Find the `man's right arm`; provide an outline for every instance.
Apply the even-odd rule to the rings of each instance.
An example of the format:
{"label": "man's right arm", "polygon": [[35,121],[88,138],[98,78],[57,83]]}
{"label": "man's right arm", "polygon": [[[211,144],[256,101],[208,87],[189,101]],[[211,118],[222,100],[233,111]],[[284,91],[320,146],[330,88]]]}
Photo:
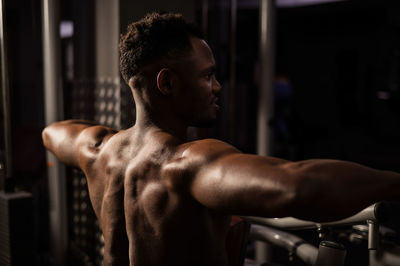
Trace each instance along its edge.
{"label": "man's right arm", "polygon": [[45,128],[42,133],[42,137],[44,145],[48,150],[55,154],[57,158],[67,165],[76,167],[85,168],[86,165],[96,157],[96,155],[104,144],[116,131],[110,128],[98,125],[92,122],[80,120],[65,120],[67,121],[55,122]]}
{"label": "man's right arm", "polygon": [[[190,188],[191,193],[195,199],[207,207],[224,212],[237,215],[248,215],[268,217],[280,217],[291,216],[308,220],[320,221],[335,220],[349,216],[380,200],[400,200],[400,174],[388,171],[381,171],[350,162],[334,160],[310,160],[295,162],[286,161],[275,158],[241,153],[221,142],[216,142],[189,148],[188,156],[195,158],[197,154],[205,154],[209,159],[204,160],[196,169]],[[206,146],[211,144],[212,148]]]}

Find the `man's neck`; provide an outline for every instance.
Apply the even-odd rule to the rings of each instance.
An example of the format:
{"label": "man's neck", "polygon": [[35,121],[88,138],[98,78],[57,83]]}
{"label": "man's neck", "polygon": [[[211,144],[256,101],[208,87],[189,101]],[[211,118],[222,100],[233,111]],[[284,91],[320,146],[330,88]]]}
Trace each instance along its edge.
{"label": "man's neck", "polygon": [[136,119],[135,128],[146,131],[150,129],[158,129],[161,131],[168,133],[177,138],[183,142],[187,140],[187,126],[177,119],[173,117],[166,111],[162,112],[163,111],[156,111],[152,109],[141,104],[136,104]]}

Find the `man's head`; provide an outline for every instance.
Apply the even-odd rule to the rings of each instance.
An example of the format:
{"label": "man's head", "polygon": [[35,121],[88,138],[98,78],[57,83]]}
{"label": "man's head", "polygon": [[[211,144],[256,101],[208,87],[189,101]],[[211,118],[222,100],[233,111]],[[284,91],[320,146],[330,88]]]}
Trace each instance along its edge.
{"label": "man's head", "polygon": [[141,74],[144,67],[162,62],[179,58],[190,52],[191,48],[190,38],[195,37],[203,39],[201,31],[194,25],[186,22],[180,14],[167,13],[163,14],[155,13],[150,13],[140,20],[129,25],[126,34],[120,36],[120,70],[125,81],[129,83],[130,78]]}
{"label": "man's head", "polygon": [[150,105],[157,105],[160,110],[162,105],[167,106],[169,112],[188,125],[201,126],[206,125],[215,120],[218,107],[216,103],[216,95],[221,88],[215,77],[215,62],[211,50],[203,38],[200,30],[194,25],[186,22],[181,15],[169,13],[165,14],[151,13],[140,20],[129,25],[127,33],[121,36],[120,45],[120,66],[123,77],[133,90],[140,90],[140,99]]}

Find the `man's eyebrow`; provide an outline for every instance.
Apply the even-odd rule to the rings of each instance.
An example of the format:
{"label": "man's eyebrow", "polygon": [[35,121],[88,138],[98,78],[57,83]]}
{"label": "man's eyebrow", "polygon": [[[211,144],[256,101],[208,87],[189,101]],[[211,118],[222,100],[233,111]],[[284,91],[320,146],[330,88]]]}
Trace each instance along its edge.
{"label": "man's eyebrow", "polygon": [[211,65],[207,67],[201,72],[206,73],[212,72],[210,73],[216,73],[216,65],[214,64],[212,65]]}

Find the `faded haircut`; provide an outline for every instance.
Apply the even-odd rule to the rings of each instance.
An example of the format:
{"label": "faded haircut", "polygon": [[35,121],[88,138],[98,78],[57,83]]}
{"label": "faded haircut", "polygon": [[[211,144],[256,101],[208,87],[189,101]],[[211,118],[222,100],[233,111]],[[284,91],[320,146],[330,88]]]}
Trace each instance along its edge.
{"label": "faded haircut", "polygon": [[134,76],[140,74],[141,68],[154,63],[160,62],[161,60],[178,58],[187,54],[191,49],[190,37],[197,37],[203,39],[203,35],[200,29],[195,25],[185,21],[181,14],[169,13],[150,13],[138,21],[128,25],[126,33],[121,35],[120,40],[120,70],[124,80],[128,83],[129,79]]}

